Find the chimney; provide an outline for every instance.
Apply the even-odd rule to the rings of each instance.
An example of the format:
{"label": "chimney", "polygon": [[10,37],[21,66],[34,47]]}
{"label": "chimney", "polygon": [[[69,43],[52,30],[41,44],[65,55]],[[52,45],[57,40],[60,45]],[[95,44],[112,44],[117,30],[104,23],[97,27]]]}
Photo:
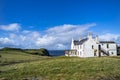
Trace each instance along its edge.
{"label": "chimney", "polygon": [[97,35],[96,34],[95,40],[98,44],[99,40],[99,39]]}
{"label": "chimney", "polygon": [[92,39],[92,33],[89,32],[88,35],[88,39]]}

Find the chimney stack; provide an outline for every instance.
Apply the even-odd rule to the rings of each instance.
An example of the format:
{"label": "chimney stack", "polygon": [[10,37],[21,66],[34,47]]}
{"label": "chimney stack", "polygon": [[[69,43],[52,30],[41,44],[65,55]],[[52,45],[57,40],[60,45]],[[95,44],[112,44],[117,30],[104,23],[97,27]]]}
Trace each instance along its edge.
{"label": "chimney stack", "polygon": [[88,34],[88,39],[92,39],[92,33],[90,31]]}

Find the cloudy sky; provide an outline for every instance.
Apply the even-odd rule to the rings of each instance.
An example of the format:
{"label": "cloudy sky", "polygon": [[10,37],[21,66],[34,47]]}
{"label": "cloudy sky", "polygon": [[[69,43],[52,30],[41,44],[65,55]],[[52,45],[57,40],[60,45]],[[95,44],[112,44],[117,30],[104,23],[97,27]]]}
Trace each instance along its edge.
{"label": "cloudy sky", "polygon": [[75,39],[79,39],[81,35],[84,39],[85,38],[88,32],[92,32],[94,36],[98,35],[100,40],[105,40],[110,41],[112,40],[118,43],[120,43],[120,0],[0,0],[0,48],[5,47],[29,48],[37,48],[58,49],[69,49],[72,37]]}

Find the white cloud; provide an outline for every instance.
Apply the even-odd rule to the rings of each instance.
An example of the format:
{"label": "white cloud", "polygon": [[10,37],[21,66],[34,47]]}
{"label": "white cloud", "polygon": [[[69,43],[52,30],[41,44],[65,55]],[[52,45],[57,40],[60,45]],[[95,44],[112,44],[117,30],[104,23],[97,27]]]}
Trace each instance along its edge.
{"label": "white cloud", "polygon": [[14,43],[14,41],[6,37],[5,38],[1,37],[0,40],[0,47],[6,47],[11,46],[9,47],[14,46],[16,45],[13,45]]}
{"label": "white cloud", "polygon": [[120,34],[114,34],[110,33],[106,33],[99,36],[100,41],[101,40],[106,41],[114,41],[118,44],[116,45],[120,45]]}
{"label": "white cloud", "polygon": [[[5,32],[3,37],[2,35],[0,38],[0,47],[12,47],[16,46],[14,47],[27,48],[39,48],[56,49],[69,49],[70,47],[70,45],[72,37],[76,39],[80,39],[78,38],[82,35],[83,37],[90,31],[91,27],[96,26],[96,24],[95,23],[89,24],[79,25],[63,24],[65,25],[56,26],[49,28],[46,30],[42,31],[43,33],[37,31],[23,30],[19,31],[19,30],[21,27],[19,24],[15,23],[7,25],[0,25],[0,30],[8,31],[6,34]],[[117,41],[115,42],[120,43],[120,36],[119,34],[105,33],[101,35],[99,35],[99,39],[101,40],[108,41]],[[13,31],[18,31],[17,33],[11,32]]]}
{"label": "white cloud", "polygon": [[8,38],[0,38],[0,43],[6,44],[10,43],[13,43],[13,41]]}
{"label": "white cloud", "polygon": [[100,40],[109,41],[113,40],[117,40],[120,36],[120,35],[116,34],[107,33],[99,36]]}
{"label": "white cloud", "polygon": [[[41,32],[44,32],[44,34],[37,31],[33,31],[25,30],[22,31],[17,33],[17,34],[10,32],[9,35],[8,37],[7,35],[8,41],[4,39],[0,41],[2,42],[0,43],[1,45],[3,41],[5,44],[5,41],[7,41],[6,44],[8,43],[12,45],[14,45],[18,47],[25,48],[41,48],[41,47],[49,49],[66,49],[70,48],[70,45],[72,37],[77,38],[77,39],[81,36],[79,35],[83,35],[87,33],[91,27],[95,26],[97,25],[93,23],[93,24],[77,25],[66,24],[58,26],[55,26]],[[3,28],[0,28],[2,30],[10,30],[8,31],[15,30],[19,30],[20,26],[17,24],[16,23],[16,28],[11,27],[11,23],[9,26],[3,26],[6,28],[1,27]],[[7,45],[3,45],[4,48]],[[7,27],[10,29],[6,29]],[[14,28],[12,29],[9,28]]]}
{"label": "white cloud", "polygon": [[66,49],[68,47],[66,45],[60,44],[56,44],[57,49]]}
{"label": "white cloud", "polygon": [[39,46],[46,46],[51,45],[51,46],[55,43],[56,39],[56,38],[52,36],[48,36],[46,35],[42,37],[39,37],[36,41],[36,45]]}
{"label": "white cloud", "polygon": [[2,25],[0,26],[0,30],[9,31],[18,31],[19,30],[21,26],[17,23],[13,23],[13,24],[6,25]]}
{"label": "white cloud", "polygon": [[41,37],[37,39],[36,44],[37,46],[41,46],[46,47],[46,46],[50,49],[66,49],[70,47],[70,45],[69,47],[72,37],[76,38],[80,37],[80,35],[86,34],[87,31],[88,33],[89,28],[94,26],[97,24],[90,24],[80,25],[76,25],[64,24],[66,25],[57,26],[50,28],[45,31],[47,33]]}
{"label": "white cloud", "polygon": [[91,27],[95,26],[97,24],[94,23],[92,24],[78,25],[65,24],[60,26],[56,26],[52,28],[50,28],[47,30],[46,31],[46,32],[51,34],[51,35],[55,34],[62,35],[71,35],[72,33],[72,35],[76,34],[80,34],[84,31]]}
{"label": "white cloud", "polygon": [[25,32],[20,32],[17,34],[11,33],[9,34],[9,38],[13,40],[15,42],[13,43],[17,45],[15,46],[19,46],[23,48],[35,48],[36,45],[35,44],[36,40],[41,36],[39,32],[35,31],[27,31],[27,34],[26,32],[24,33]]}

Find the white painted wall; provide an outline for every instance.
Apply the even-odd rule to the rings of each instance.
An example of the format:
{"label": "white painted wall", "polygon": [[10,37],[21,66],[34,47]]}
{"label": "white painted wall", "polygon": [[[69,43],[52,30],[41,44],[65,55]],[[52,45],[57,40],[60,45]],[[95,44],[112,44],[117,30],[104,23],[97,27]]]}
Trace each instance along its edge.
{"label": "white painted wall", "polygon": [[[84,56],[82,57],[94,57],[94,53],[95,41],[93,39],[89,39],[85,42],[84,46],[85,44],[84,49]],[[93,49],[92,47],[93,45]]]}
{"label": "white painted wall", "polygon": [[[112,56],[117,56],[117,47],[116,43],[107,43],[102,43],[101,46],[101,48],[106,49],[104,50],[109,51],[109,55]],[[110,46],[107,48],[107,44]],[[104,56],[103,54],[102,56]]]}
{"label": "white painted wall", "polygon": [[[102,43],[104,44],[99,43],[99,41],[98,37],[95,37],[93,40],[92,35],[89,34],[88,36],[88,40],[81,45],[74,45],[73,40],[74,42],[73,38],[71,44],[71,49],[73,49],[77,50],[77,54],[76,55],[71,53],[70,57],[71,56],[85,57],[98,57],[99,55],[98,45],[101,45],[101,48],[105,49],[106,51],[109,50],[110,56],[116,56],[117,54],[117,48],[116,43],[109,43],[109,48],[107,48],[107,43]],[[97,49],[96,56],[94,54],[95,49],[96,51]],[[105,56],[107,55],[101,54],[101,56]],[[93,45],[93,49],[92,47]]]}

